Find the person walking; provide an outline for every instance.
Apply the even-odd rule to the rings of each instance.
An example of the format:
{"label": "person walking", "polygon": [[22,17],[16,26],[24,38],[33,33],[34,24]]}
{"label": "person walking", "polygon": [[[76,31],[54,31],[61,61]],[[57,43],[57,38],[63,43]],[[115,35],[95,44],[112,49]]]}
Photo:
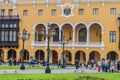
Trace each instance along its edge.
{"label": "person walking", "polygon": [[12,59],[13,58],[9,59],[9,66],[12,66]]}
{"label": "person walking", "polygon": [[108,71],[109,64],[107,60],[105,63],[105,72],[109,72]]}
{"label": "person walking", "polygon": [[114,70],[114,62],[112,60],[110,63],[110,72],[112,72],[113,74]]}
{"label": "person walking", "polygon": [[77,58],[75,61],[75,65],[76,69],[75,72],[77,72],[79,67],[79,60]]}
{"label": "person walking", "polygon": [[101,68],[101,63],[102,62],[98,61],[98,72],[100,72]]}
{"label": "person walking", "polygon": [[105,62],[104,59],[101,63],[102,72],[105,72]]}
{"label": "person walking", "polygon": [[15,67],[16,65],[16,58],[14,58],[13,63]]}
{"label": "person walking", "polygon": [[1,57],[0,60],[0,66],[2,62],[2,61]]}
{"label": "person walking", "polygon": [[66,59],[63,60],[63,65],[66,66]]}
{"label": "person walking", "polygon": [[120,61],[118,61],[117,64],[117,69],[119,73],[120,71]]}
{"label": "person walking", "polygon": [[61,60],[59,60],[58,63],[58,68],[61,68]]}

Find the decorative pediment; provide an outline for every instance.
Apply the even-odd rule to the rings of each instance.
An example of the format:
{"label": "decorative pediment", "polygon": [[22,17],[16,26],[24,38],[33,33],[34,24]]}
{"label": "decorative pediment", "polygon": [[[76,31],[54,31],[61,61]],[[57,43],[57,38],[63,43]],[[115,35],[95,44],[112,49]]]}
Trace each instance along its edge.
{"label": "decorative pediment", "polygon": [[75,4],[65,3],[63,4],[58,4],[58,6],[62,9],[62,13],[61,16],[68,18],[75,15],[73,13],[73,9],[74,9],[76,5]]}

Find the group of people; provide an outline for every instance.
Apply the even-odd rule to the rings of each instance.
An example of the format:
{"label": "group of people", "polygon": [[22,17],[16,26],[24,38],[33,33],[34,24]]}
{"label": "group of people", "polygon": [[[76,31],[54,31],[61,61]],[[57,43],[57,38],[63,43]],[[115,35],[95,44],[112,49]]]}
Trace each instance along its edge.
{"label": "group of people", "polygon": [[6,63],[8,63],[9,66],[15,65],[13,66],[19,65],[19,64],[21,60],[18,58],[13,58],[15,59],[9,58],[11,59],[8,59]]}
{"label": "group of people", "polygon": [[1,57],[0,60],[0,66],[2,62],[3,62]]}
{"label": "group of people", "polygon": [[98,65],[98,71],[99,73],[102,69],[102,72],[113,72],[118,71],[119,73],[120,69],[120,61],[115,61],[109,60],[111,61],[105,60],[107,61],[103,60],[100,62],[99,60]]}
{"label": "group of people", "polygon": [[[75,66],[76,70],[80,67],[82,67],[88,69],[97,69],[99,73],[100,72],[102,71],[103,72],[112,72],[119,71],[120,73],[120,61],[115,61],[109,60],[111,61],[103,59],[104,60],[96,62],[95,60],[88,60],[86,65],[83,60],[75,59]],[[43,67],[47,66],[48,64],[48,62],[43,60],[42,62],[37,59],[32,59],[29,61],[29,65],[30,67],[33,66],[31,67],[38,66],[41,64],[43,65]],[[8,63],[9,66],[15,65],[13,66],[18,65],[20,65],[18,64],[22,61],[20,59],[16,58],[12,59],[13,58],[8,59],[7,63]],[[58,61],[58,68],[60,68],[64,66],[65,69],[66,64],[66,60],[64,59],[61,63],[61,60]],[[0,57],[0,66],[2,61],[2,60]]]}
{"label": "group of people", "polygon": [[86,67],[87,68],[92,69],[96,69],[97,65],[95,60],[91,59],[92,60],[88,60]]}
{"label": "group of people", "polygon": [[[29,61],[29,65],[30,67],[33,66],[31,67],[38,66],[41,64],[44,66],[42,67],[46,67],[48,65],[48,61],[43,61],[45,60],[41,61],[37,59],[32,59]],[[63,64],[65,67],[66,63],[66,59],[64,59],[62,64],[61,60],[58,61],[58,68],[61,68]]]}
{"label": "group of people", "polygon": [[35,67],[39,66],[39,62],[40,63],[38,59],[31,59],[29,62],[29,66],[31,67],[32,65],[32,67],[37,66]]}
{"label": "group of people", "polygon": [[76,70],[82,65],[83,68],[90,69],[97,69],[99,73],[100,72],[102,71],[103,72],[113,72],[117,71],[120,72],[120,61],[115,61],[109,60],[111,61],[106,60],[98,61],[97,64],[95,60],[88,60],[86,65],[85,63],[84,65],[84,61],[82,64],[78,58],[77,60],[76,58],[75,63]]}
{"label": "group of people", "polygon": [[64,58],[62,63],[60,59],[58,62],[58,68],[62,68],[60,67],[65,68],[66,64],[66,58],[65,60]]}

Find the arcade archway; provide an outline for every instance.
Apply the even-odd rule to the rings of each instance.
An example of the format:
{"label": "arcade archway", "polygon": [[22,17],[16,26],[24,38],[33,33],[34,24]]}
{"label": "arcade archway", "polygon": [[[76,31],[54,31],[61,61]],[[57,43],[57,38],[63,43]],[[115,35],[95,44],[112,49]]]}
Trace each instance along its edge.
{"label": "arcade archway", "polygon": [[57,51],[53,50],[51,50],[50,53],[50,62],[53,64],[57,64],[58,62],[58,55]]}
{"label": "arcade archway", "polygon": [[114,51],[112,51],[108,53],[107,56],[107,60],[113,60],[114,61],[118,59],[118,54]]}
{"label": "arcade archway", "polygon": [[92,51],[89,56],[89,60],[93,60],[97,62],[100,61],[100,53],[96,51]]}
{"label": "arcade archway", "polygon": [[4,60],[4,52],[1,48],[0,50],[0,57],[3,62]]}
{"label": "arcade archway", "polygon": [[7,60],[8,59],[12,59],[12,60],[16,58],[16,51],[12,49],[11,48],[8,52]]}
{"label": "arcade archway", "polygon": [[90,42],[101,42],[102,35],[101,26],[99,24],[95,23],[93,23],[90,27],[89,31],[90,29],[90,34],[89,32],[90,36]]}
{"label": "arcade archway", "polygon": [[37,50],[35,53],[35,59],[41,60],[40,61],[41,63],[44,59],[44,52],[41,50]]}
{"label": "arcade archway", "polygon": [[[64,52],[64,59],[66,59],[67,64],[72,64],[72,53],[70,51],[66,50]],[[62,55],[62,58],[60,59],[63,59],[63,51],[61,55]],[[64,61],[62,60],[61,60],[62,62]]]}
{"label": "arcade archway", "polygon": [[75,55],[75,61],[77,59],[84,62],[86,61],[86,54],[82,51],[77,51]]}
{"label": "arcade archway", "polygon": [[[25,48],[24,53],[24,57],[23,55],[24,62],[29,62],[29,53]],[[20,53],[20,57],[22,60],[22,50]]]}

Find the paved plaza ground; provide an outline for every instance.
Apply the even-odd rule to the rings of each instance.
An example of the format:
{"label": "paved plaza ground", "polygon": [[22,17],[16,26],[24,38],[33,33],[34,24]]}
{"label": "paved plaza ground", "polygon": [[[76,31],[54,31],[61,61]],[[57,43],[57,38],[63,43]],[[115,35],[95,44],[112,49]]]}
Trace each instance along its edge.
{"label": "paved plaza ground", "polygon": [[[53,65],[49,67],[51,68],[51,74],[55,74],[64,73],[97,73],[97,67],[96,69],[92,69],[80,68],[77,70],[76,71],[75,66],[73,66],[67,65],[66,68],[58,68],[57,65]],[[45,72],[45,68],[41,69],[36,69],[38,70],[35,69],[34,71],[34,66],[32,70],[0,70],[0,74],[44,74]],[[27,64],[26,67],[29,67]],[[4,65],[4,66],[8,66],[6,65]],[[41,67],[43,66],[38,66]],[[10,67],[10,66],[9,65],[9,67]],[[12,67],[12,66],[11,65],[11,67]],[[3,65],[2,65],[2,66],[3,66]]]}

